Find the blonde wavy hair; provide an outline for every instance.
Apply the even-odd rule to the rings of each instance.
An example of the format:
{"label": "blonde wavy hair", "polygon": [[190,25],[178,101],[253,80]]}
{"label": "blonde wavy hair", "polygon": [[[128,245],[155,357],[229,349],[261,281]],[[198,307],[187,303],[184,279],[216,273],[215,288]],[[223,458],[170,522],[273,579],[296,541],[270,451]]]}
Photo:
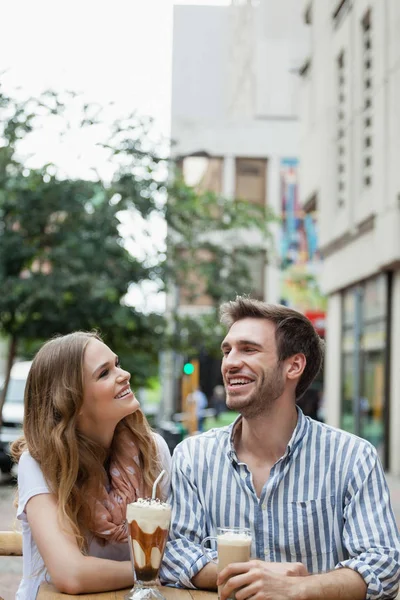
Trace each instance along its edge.
{"label": "blonde wavy hair", "polygon": [[[105,464],[115,449],[112,444],[110,452],[81,433],[77,427],[77,418],[83,402],[83,363],[87,344],[93,339],[103,341],[96,332],[77,332],[54,338],[44,344],[35,356],[27,380],[24,399],[24,435],[12,444],[11,451],[14,460],[18,462],[21,455],[25,450],[38,462],[49,487],[57,498],[60,523],[71,527],[82,552],[88,550],[84,534],[90,522],[90,512],[85,500],[85,494],[92,485],[106,485],[107,478]],[[153,432],[140,409],[123,419],[117,426],[116,431],[123,427],[129,428],[139,448],[146,493],[150,492],[152,485],[160,470],[160,462]]]}

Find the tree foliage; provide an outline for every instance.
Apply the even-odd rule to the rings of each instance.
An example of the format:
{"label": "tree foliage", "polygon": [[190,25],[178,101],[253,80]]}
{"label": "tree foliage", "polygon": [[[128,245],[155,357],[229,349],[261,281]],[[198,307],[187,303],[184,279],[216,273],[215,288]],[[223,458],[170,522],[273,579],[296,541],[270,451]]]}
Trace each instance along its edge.
{"label": "tree foliage", "polygon": [[274,217],[267,207],[253,204],[245,199],[230,199],[209,191],[201,192],[185,184],[178,171],[169,189],[168,202],[166,209],[166,219],[169,227],[168,256],[166,267],[166,281],[178,290],[184,290],[186,303],[195,302],[201,296],[206,296],[210,304],[207,312],[197,315],[181,314],[178,309],[174,314],[173,345],[186,355],[196,355],[201,352],[220,357],[220,342],[224,332],[219,322],[219,307],[222,302],[234,299],[239,294],[257,295],[251,275],[251,262],[263,256],[265,260],[270,242],[270,224]]}
{"label": "tree foliage", "polygon": [[[101,329],[106,341],[123,358],[125,366],[132,372],[134,383],[141,385],[157,371],[157,352],[169,343],[177,350],[197,349],[201,337],[203,349],[215,350],[218,304],[249,289],[249,259],[265,248],[270,217],[263,208],[241,200],[228,200],[210,192],[201,192],[185,184],[169,160],[149,134],[151,123],[133,114],[112,124],[108,138],[99,140],[98,144],[107,157],[113,175],[106,179],[93,168],[90,179],[74,179],[64,176],[51,164],[30,168],[19,153],[20,142],[40,127],[47,118],[58,117],[64,125],[62,136],[71,128],[68,115],[68,99],[75,101],[74,93],[64,99],[50,91],[38,98],[17,103],[0,90],[0,332],[10,340],[8,375],[16,353],[32,354],[42,341],[56,334],[81,329]],[[171,337],[167,335],[162,316],[155,314],[143,314],[126,304],[125,299],[130,286],[147,280],[156,281],[161,292],[185,287],[190,297],[195,298],[200,289],[212,299],[212,311],[202,319],[181,319],[175,314],[176,326]],[[136,230],[148,229],[155,215],[165,220],[168,227],[168,245],[157,252],[137,258],[127,250],[127,239],[121,235],[120,228],[128,214]],[[95,129],[102,121],[102,111],[97,105],[83,104],[74,125],[80,129]]]}
{"label": "tree foliage", "polygon": [[[121,214],[128,204],[122,200],[116,202],[113,188],[101,180],[76,180],[57,177],[54,169],[49,164],[37,169],[27,169],[17,157],[18,140],[33,129],[34,112],[27,113],[26,107],[2,96],[0,103],[2,110],[2,143],[0,153],[0,330],[10,341],[4,398],[13,360],[21,348],[36,349],[39,342],[52,336],[80,329],[88,330],[97,329],[103,333],[106,342],[121,355],[127,368],[133,372],[133,385],[143,385],[148,377],[155,374],[157,366],[157,348],[153,341],[155,333],[160,330],[161,318],[156,315],[145,316],[123,302],[130,285],[150,277],[149,268],[128,252],[119,231]],[[62,104],[55,100],[55,108],[48,107],[49,112],[62,109]],[[41,101],[36,103],[36,110],[44,106]]]}

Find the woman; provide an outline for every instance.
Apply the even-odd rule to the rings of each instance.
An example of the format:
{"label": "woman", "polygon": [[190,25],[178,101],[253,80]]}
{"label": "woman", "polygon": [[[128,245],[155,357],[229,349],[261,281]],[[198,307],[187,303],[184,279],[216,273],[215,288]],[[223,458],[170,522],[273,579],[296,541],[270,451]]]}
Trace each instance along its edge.
{"label": "woman", "polygon": [[[23,523],[23,577],[16,598],[20,600],[35,600],[40,583],[50,579],[61,592],[72,594],[85,593],[129,587],[133,582],[125,524],[126,505],[139,497],[149,496],[154,481],[164,467],[170,473],[170,456],[165,440],[152,432],[129,385],[130,374],[122,368],[117,357],[95,333],[77,332],[49,340],[37,353],[28,376],[25,393],[24,436],[12,445],[13,458],[18,462],[18,517]],[[158,491],[158,497],[165,498],[168,493],[169,474]]]}

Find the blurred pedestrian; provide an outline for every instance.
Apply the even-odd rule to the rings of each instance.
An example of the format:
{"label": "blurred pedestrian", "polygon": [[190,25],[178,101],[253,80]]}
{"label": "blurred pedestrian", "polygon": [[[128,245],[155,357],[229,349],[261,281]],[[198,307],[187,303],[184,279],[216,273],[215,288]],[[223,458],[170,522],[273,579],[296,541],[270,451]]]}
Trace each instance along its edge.
{"label": "blurred pedestrian", "polygon": [[[152,432],[130,387],[130,374],[122,368],[118,358],[96,333],[76,332],[55,338],[44,344],[33,360],[26,384],[25,397],[24,436],[12,444],[12,454],[18,464],[18,501],[17,518],[22,521],[23,541],[23,577],[16,596],[16,600],[35,600],[41,583],[49,576],[60,592],[71,594],[102,592],[132,585],[133,579],[125,521],[127,504],[151,494],[153,482],[163,468],[170,472],[170,455],[164,439]],[[169,477],[158,491],[160,498],[166,498],[169,488]]]}
{"label": "blurred pedestrian", "polygon": [[202,432],[204,427],[204,423],[206,416],[205,410],[206,410],[208,405],[208,401],[207,397],[203,391],[199,386],[193,393],[192,391],[191,398],[193,402],[195,402],[196,406],[197,428],[199,432]]}
{"label": "blurred pedestrian", "polygon": [[223,385],[216,385],[213,390],[213,393],[211,399],[211,403],[216,412],[215,416],[218,421],[220,414],[226,410],[225,398],[225,390]]}

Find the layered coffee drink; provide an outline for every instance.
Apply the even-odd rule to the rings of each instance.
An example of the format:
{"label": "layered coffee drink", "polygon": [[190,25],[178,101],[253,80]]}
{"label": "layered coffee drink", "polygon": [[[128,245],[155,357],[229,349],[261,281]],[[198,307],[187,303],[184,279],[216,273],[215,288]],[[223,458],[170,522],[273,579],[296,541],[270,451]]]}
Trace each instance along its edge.
{"label": "layered coffee drink", "polygon": [[131,555],[136,576],[137,582],[150,583],[154,583],[157,579],[168,536],[171,517],[171,506],[168,504],[159,500],[145,499],[139,499],[135,502],[127,505],[127,518],[131,548]]}

